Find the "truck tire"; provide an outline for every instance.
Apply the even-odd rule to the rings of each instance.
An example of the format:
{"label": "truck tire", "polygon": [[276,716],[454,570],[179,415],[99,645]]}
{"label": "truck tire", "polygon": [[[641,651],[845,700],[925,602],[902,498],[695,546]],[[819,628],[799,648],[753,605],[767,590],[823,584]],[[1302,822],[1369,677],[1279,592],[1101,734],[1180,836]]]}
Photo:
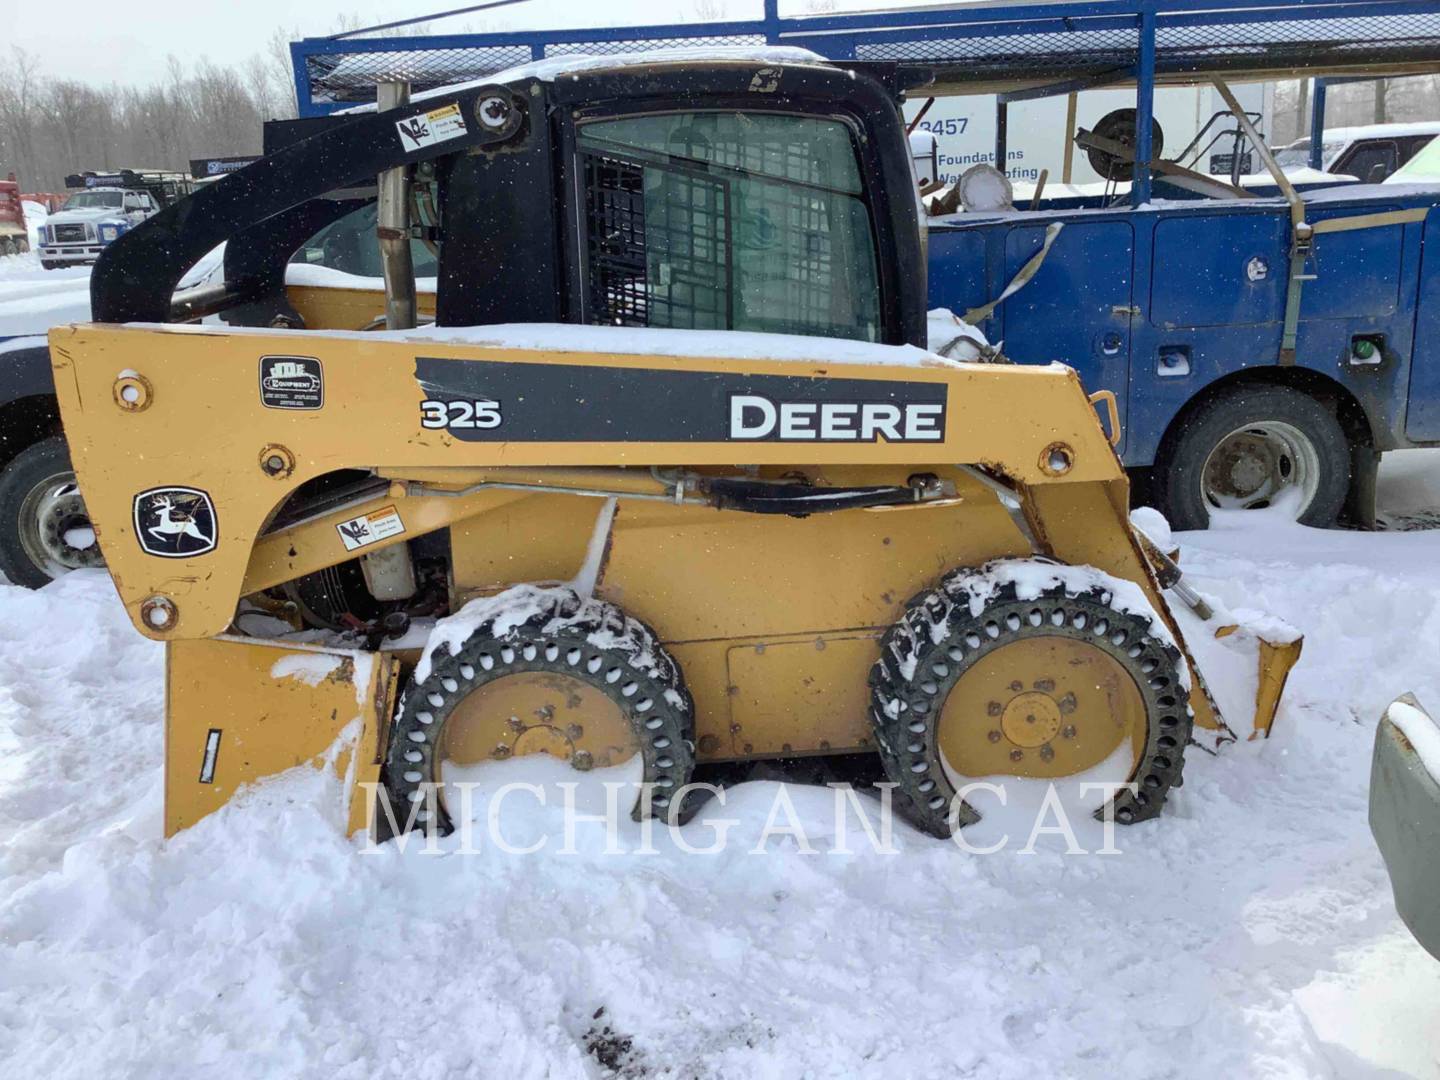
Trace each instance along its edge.
{"label": "truck tire", "polygon": [[1318,527],[1332,526],[1345,505],[1351,478],[1351,446],[1341,425],[1332,411],[1304,391],[1272,386],[1236,386],[1207,401],[1184,420],[1158,455],[1153,478],[1156,501],[1175,531],[1207,529],[1212,509],[1261,509],[1299,493],[1294,516],[1303,524]]}
{"label": "truck tire", "polygon": [[[104,565],[81,497],[63,437],[55,436],[32,445],[15,457],[0,473],[0,570],[12,584],[38,589],[71,570]],[[86,545],[77,547],[77,539],[89,539]]]}
{"label": "truck tire", "polygon": [[47,260],[41,259],[41,265],[44,270],[53,270],[59,268],[60,263],[52,260]]}

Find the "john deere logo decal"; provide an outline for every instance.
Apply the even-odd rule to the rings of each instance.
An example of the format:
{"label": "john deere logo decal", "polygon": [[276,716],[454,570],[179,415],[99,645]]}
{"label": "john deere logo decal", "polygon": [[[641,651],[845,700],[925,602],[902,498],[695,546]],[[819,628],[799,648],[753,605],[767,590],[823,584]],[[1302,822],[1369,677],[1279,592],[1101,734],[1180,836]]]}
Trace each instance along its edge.
{"label": "john deere logo decal", "polygon": [[139,544],[147,554],[164,558],[188,558],[211,552],[217,545],[217,518],[211,498],[204,491],[186,487],[167,487],[147,490],[134,498],[134,527]]}
{"label": "john deere logo decal", "polygon": [[324,398],[323,372],[321,362],[316,358],[295,356],[265,356],[260,359],[260,392],[263,405],[268,408],[292,410],[318,410],[323,406]]}

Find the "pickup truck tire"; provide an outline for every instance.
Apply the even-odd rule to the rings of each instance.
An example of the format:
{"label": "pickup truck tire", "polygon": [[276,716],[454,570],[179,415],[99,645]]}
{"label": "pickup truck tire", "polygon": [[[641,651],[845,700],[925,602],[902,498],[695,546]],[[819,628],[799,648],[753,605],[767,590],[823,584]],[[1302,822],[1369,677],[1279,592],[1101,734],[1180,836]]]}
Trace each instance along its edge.
{"label": "pickup truck tire", "polygon": [[1300,493],[1296,516],[1302,524],[1318,527],[1332,526],[1344,507],[1351,480],[1351,446],[1337,418],[1325,405],[1301,391],[1271,386],[1236,386],[1206,402],[1182,422],[1157,457],[1153,483],[1157,502],[1175,530],[1207,529],[1212,508],[1258,509]]}
{"label": "pickup truck tire", "polygon": [[[54,436],[32,445],[15,457],[0,473],[0,570],[12,584],[38,589],[73,569],[104,565],[76,484],[64,437]],[[71,542],[76,531],[88,534],[89,544],[78,548]]]}

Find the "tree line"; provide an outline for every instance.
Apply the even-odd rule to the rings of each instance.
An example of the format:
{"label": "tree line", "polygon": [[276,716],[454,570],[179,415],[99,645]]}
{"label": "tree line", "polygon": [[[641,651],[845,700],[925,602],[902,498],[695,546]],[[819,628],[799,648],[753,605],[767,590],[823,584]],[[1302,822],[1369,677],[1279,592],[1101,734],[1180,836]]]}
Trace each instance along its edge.
{"label": "tree line", "polygon": [[286,35],[277,33],[266,52],[235,68],[200,60],[189,68],[171,56],[163,77],[146,87],[91,85],[77,80],[47,76],[38,56],[13,46],[8,61],[0,61],[0,176],[15,171],[24,190],[63,191],[65,175],[82,171],[130,168],[185,170],[191,158],[259,154],[264,120],[296,115]]}

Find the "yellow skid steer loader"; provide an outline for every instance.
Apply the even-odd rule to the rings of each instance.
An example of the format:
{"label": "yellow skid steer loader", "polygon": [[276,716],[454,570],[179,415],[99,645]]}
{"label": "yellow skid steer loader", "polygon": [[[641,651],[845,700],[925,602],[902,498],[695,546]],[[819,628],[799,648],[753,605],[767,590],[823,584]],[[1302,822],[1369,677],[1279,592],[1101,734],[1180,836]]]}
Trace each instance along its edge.
{"label": "yellow skid steer loader", "polygon": [[[636,763],[646,784],[635,811],[679,819],[697,763],[876,753],[913,823],[940,836],[977,818],[957,792],[967,777],[1087,777],[1104,765],[1128,783],[1097,811],[1127,823],[1156,816],[1180,774],[1193,727],[1228,736],[1164,597],[1175,567],[1129,526],[1127,480],[1092,402],[1070,368],[950,362],[926,352],[923,244],[893,69],[690,58],[540,77],[526,73],[411,99],[404,85],[382,86],[377,110],[276,130],[267,156],[159,214],[106,249],[92,280],[96,324],[54,330],[50,342],[66,437],[110,573],[137,630],[168,645],[166,832],[192,825],[247,784],[308,761],[347,777],[352,829],[376,823],[359,791],[376,781],[407,827],[450,828],[444,769],[544,753],[583,771]],[[377,213],[386,291],[286,289],[285,264],[310,237],[357,212]],[[186,267],[227,241],[225,284],[199,295],[171,295]],[[1256,724],[1266,731],[1297,646],[1266,653]],[[424,245],[438,261],[433,324],[419,327],[411,245]]]}

